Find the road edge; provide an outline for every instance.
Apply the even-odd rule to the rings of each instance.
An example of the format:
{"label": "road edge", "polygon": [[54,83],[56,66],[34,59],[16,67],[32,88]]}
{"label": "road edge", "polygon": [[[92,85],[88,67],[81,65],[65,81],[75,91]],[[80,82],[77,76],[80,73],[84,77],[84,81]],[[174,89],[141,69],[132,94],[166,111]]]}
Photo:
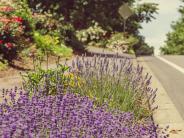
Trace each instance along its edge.
{"label": "road edge", "polygon": [[148,74],[152,75],[152,82],[151,86],[154,88],[158,88],[158,90],[154,105],[152,106],[158,106],[158,108],[153,114],[153,119],[155,123],[159,125],[159,127],[163,128],[167,128],[165,127],[169,126],[169,132],[170,138],[184,138],[184,121],[180,114],[177,110],[175,106],[172,101],[168,95],[166,91],[159,80],[158,80],[153,72],[150,67],[146,64],[144,59],[143,57],[139,57],[138,59],[137,57],[137,63],[144,67],[144,73],[150,73]]}

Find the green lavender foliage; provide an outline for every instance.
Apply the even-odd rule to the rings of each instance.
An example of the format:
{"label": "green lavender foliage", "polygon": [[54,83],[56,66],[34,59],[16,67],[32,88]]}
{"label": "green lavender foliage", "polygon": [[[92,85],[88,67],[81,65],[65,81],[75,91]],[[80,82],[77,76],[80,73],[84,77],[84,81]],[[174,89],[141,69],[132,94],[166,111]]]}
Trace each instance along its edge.
{"label": "green lavender foliage", "polygon": [[74,88],[74,92],[76,92],[82,95],[86,95],[90,97],[95,99],[97,105],[101,105],[108,104],[111,110],[116,109],[123,111],[133,112],[135,116],[139,119],[146,118],[151,116],[152,112],[149,107],[150,102],[154,101],[156,90],[151,89],[149,85],[150,85],[151,81],[150,82],[151,76],[144,76],[142,70],[144,69],[140,66],[134,67],[131,60],[125,58],[121,59],[115,58],[99,57],[87,58],[81,57],[83,58],[77,58],[73,63],[74,72],[75,74],[77,69],[77,74],[82,82]]}
{"label": "green lavender foliage", "polygon": [[70,67],[59,65],[57,68],[53,69],[44,70],[39,68],[35,72],[31,72],[24,76],[24,89],[29,92],[33,93],[41,90],[44,94],[51,95],[55,95],[61,92],[66,92],[68,89],[71,92],[76,93],[80,95],[89,97],[95,101],[96,106],[108,105],[110,111],[116,109],[123,111],[129,112],[133,112],[137,120],[139,120],[151,117],[153,110],[149,108],[149,104],[154,102],[154,99],[156,94],[156,90],[150,88],[151,79],[148,75],[144,76],[143,73],[143,68],[139,66],[134,67],[130,59],[122,58],[120,59],[116,57],[112,58],[104,57],[84,57],[78,57],[72,61],[72,66]]}

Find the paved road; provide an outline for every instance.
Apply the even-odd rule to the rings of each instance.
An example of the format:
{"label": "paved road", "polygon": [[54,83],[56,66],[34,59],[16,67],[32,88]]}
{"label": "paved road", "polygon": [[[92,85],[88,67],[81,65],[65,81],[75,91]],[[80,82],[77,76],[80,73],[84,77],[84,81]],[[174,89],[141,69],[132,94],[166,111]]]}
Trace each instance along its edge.
{"label": "paved road", "polygon": [[[173,102],[183,118],[184,120],[184,74],[181,72],[177,70],[177,69],[155,57],[144,57],[146,63],[151,69],[155,75],[162,84],[165,89]],[[175,64],[180,67],[184,69],[184,56],[162,56],[162,58],[163,58],[170,62]]]}
{"label": "paved road", "polygon": [[167,60],[169,60],[169,61],[174,63],[175,64],[176,64],[181,67],[184,68],[184,56],[180,55],[175,55],[177,56],[161,56]]}

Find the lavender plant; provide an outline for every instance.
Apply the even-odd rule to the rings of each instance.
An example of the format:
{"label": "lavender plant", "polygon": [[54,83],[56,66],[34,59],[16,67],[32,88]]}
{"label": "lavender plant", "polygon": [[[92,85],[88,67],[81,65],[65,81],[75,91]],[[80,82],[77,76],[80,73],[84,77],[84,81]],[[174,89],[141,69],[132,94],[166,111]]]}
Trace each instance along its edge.
{"label": "lavender plant", "polygon": [[3,102],[0,102],[0,137],[7,138],[29,137],[30,138],[40,137],[61,138],[75,137],[88,138],[110,138],[114,137],[123,138],[156,138],[158,132],[162,134],[158,136],[165,138],[168,136],[165,132],[159,129],[154,124],[150,117],[152,111],[148,108],[148,104],[152,104],[156,95],[156,90],[151,89],[149,86],[151,78],[148,75],[144,76],[142,72],[143,68],[138,65],[135,69],[129,59],[124,59],[101,57],[95,57],[89,58],[85,57],[77,58],[72,63],[72,67],[70,68],[62,65],[55,69],[47,70],[41,70],[37,72],[31,72],[25,81],[25,90],[17,90],[3,91],[2,96]]}
{"label": "lavender plant", "polygon": [[135,116],[139,119],[149,118],[152,114],[152,110],[150,110],[149,105],[153,103],[156,95],[156,91],[150,87],[151,80],[151,76],[147,75],[143,75],[143,68],[138,65],[137,67],[134,67],[131,60],[126,58],[121,58],[113,57],[115,58],[99,57],[95,57],[89,58],[82,56],[84,57],[79,57],[74,60],[72,64],[72,72],[81,78],[83,81],[80,86],[80,88],[77,84],[73,91],[82,95],[87,95],[90,97],[95,98],[98,105],[108,104],[111,109],[118,109],[124,111],[133,112]]}
{"label": "lavender plant", "polygon": [[56,95],[62,91],[63,92],[69,89],[72,93],[77,93],[83,96],[88,96],[91,98],[95,99],[95,105],[100,106],[106,104],[108,105],[110,109],[117,109],[122,111],[133,112],[138,120],[148,118],[152,115],[152,111],[149,107],[149,104],[154,102],[154,99],[156,95],[156,90],[151,89],[149,86],[151,78],[148,75],[144,76],[142,72],[143,68],[138,65],[137,67],[134,67],[130,59],[123,58],[119,59],[116,57],[112,58],[102,57],[91,57],[91,58],[82,56],[84,57],[77,57],[72,63],[72,67],[67,67],[62,65],[58,65],[57,69],[52,69],[44,70],[39,68],[34,72],[27,73],[24,77],[24,89],[29,92],[36,92],[41,90],[48,95]]}
{"label": "lavender plant", "polygon": [[[156,136],[156,131],[157,127],[151,122],[147,122],[146,124],[134,123],[134,114],[127,112],[114,111],[114,113],[108,112],[106,106],[98,107],[94,106],[94,102],[85,96],[82,97],[78,95],[69,93],[62,95],[51,96],[44,95],[41,91],[30,98],[29,94],[22,91],[13,90],[11,91],[3,92],[3,97],[4,101],[0,105],[0,137],[5,138],[17,138],[21,137],[28,138],[44,137],[57,138],[97,138],[110,138],[114,137],[123,138],[148,138],[146,137],[155,138]],[[9,97],[9,100],[6,99]]]}

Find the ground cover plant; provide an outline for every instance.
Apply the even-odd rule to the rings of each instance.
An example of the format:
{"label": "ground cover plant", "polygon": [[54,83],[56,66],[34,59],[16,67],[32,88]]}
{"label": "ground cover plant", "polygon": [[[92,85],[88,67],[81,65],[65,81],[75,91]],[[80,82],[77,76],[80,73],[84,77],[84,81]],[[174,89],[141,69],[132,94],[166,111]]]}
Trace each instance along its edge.
{"label": "ground cover plant", "polygon": [[[71,67],[58,64],[58,68],[46,70],[35,70],[36,72],[31,72],[24,76],[25,85],[23,90],[3,90],[3,100],[0,104],[0,136],[9,138],[10,137],[59,137],[63,138],[72,137],[100,137],[109,138],[113,137],[128,138],[140,138],[148,137],[153,138],[157,137],[158,128],[151,119],[151,111],[146,104],[153,103],[156,91],[153,91],[149,86],[151,78],[147,75],[142,77],[142,69],[140,66],[134,67],[129,59],[119,59],[116,57],[110,59],[106,57],[96,57],[88,58],[83,56],[82,58],[77,57],[73,62]],[[166,137],[168,134],[163,133],[161,137]]]}
{"label": "ground cover plant", "polygon": [[[5,68],[6,59],[10,62],[18,56],[22,57],[28,55],[32,57],[35,65],[33,72],[29,72],[23,75],[23,89],[2,90],[2,98],[0,95],[0,137],[6,138],[33,137],[70,138],[74,137],[89,138],[148,138],[156,138],[159,130],[152,120],[152,112],[157,108],[152,106],[157,90],[150,88],[151,76],[147,75],[143,76],[143,68],[139,66],[134,67],[130,59],[114,57],[113,58],[105,57],[78,57],[73,61],[71,66],[62,65],[57,62],[57,68],[53,69],[48,69],[48,59],[49,55],[66,56],[71,56],[72,50],[65,45],[69,45],[77,49],[83,49],[84,44],[94,44],[105,47],[107,45],[114,47],[124,47],[123,35],[126,42],[130,43],[125,51],[130,52],[135,45],[143,46],[140,38],[138,29],[141,28],[140,24],[144,21],[150,22],[154,17],[151,15],[157,11],[156,4],[144,4],[134,8],[136,14],[131,17],[128,24],[126,33],[121,33],[123,29],[122,19],[117,12],[120,5],[127,1],[122,1],[114,0],[114,6],[111,2],[86,0],[66,1],[62,1],[55,0],[51,1],[45,0],[41,2],[36,0],[15,0],[14,7],[9,6],[1,9],[0,29],[2,34],[0,36],[0,54],[3,53],[3,59],[0,63],[0,68]],[[34,59],[38,58],[42,61],[44,56],[47,58],[47,70],[41,69],[41,62],[36,63]],[[133,6],[134,0],[129,0],[130,6]],[[161,137],[167,137],[167,134],[163,133]],[[6,53],[12,51],[17,54]],[[137,39],[140,39],[138,44]]]}
{"label": "ground cover plant", "polygon": [[99,138],[104,137],[120,137],[124,138],[129,137],[134,137],[138,138],[143,137],[156,137],[155,129],[156,129],[153,123],[142,125],[144,124],[133,124],[134,118],[132,113],[125,112],[121,112],[111,113],[107,111],[105,107],[95,107],[92,100],[86,97],[82,97],[74,94],[68,93],[64,95],[50,96],[46,96],[35,95],[31,98],[26,94],[25,94],[20,91],[19,97],[16,101],[15,99],[17,91],[10,91],[11,102],[9,104],[6,100],[1,104],[0,117],[0,136],[5,138],[16,137],[49,137],[56,138],[79,137],[95,137]]}

